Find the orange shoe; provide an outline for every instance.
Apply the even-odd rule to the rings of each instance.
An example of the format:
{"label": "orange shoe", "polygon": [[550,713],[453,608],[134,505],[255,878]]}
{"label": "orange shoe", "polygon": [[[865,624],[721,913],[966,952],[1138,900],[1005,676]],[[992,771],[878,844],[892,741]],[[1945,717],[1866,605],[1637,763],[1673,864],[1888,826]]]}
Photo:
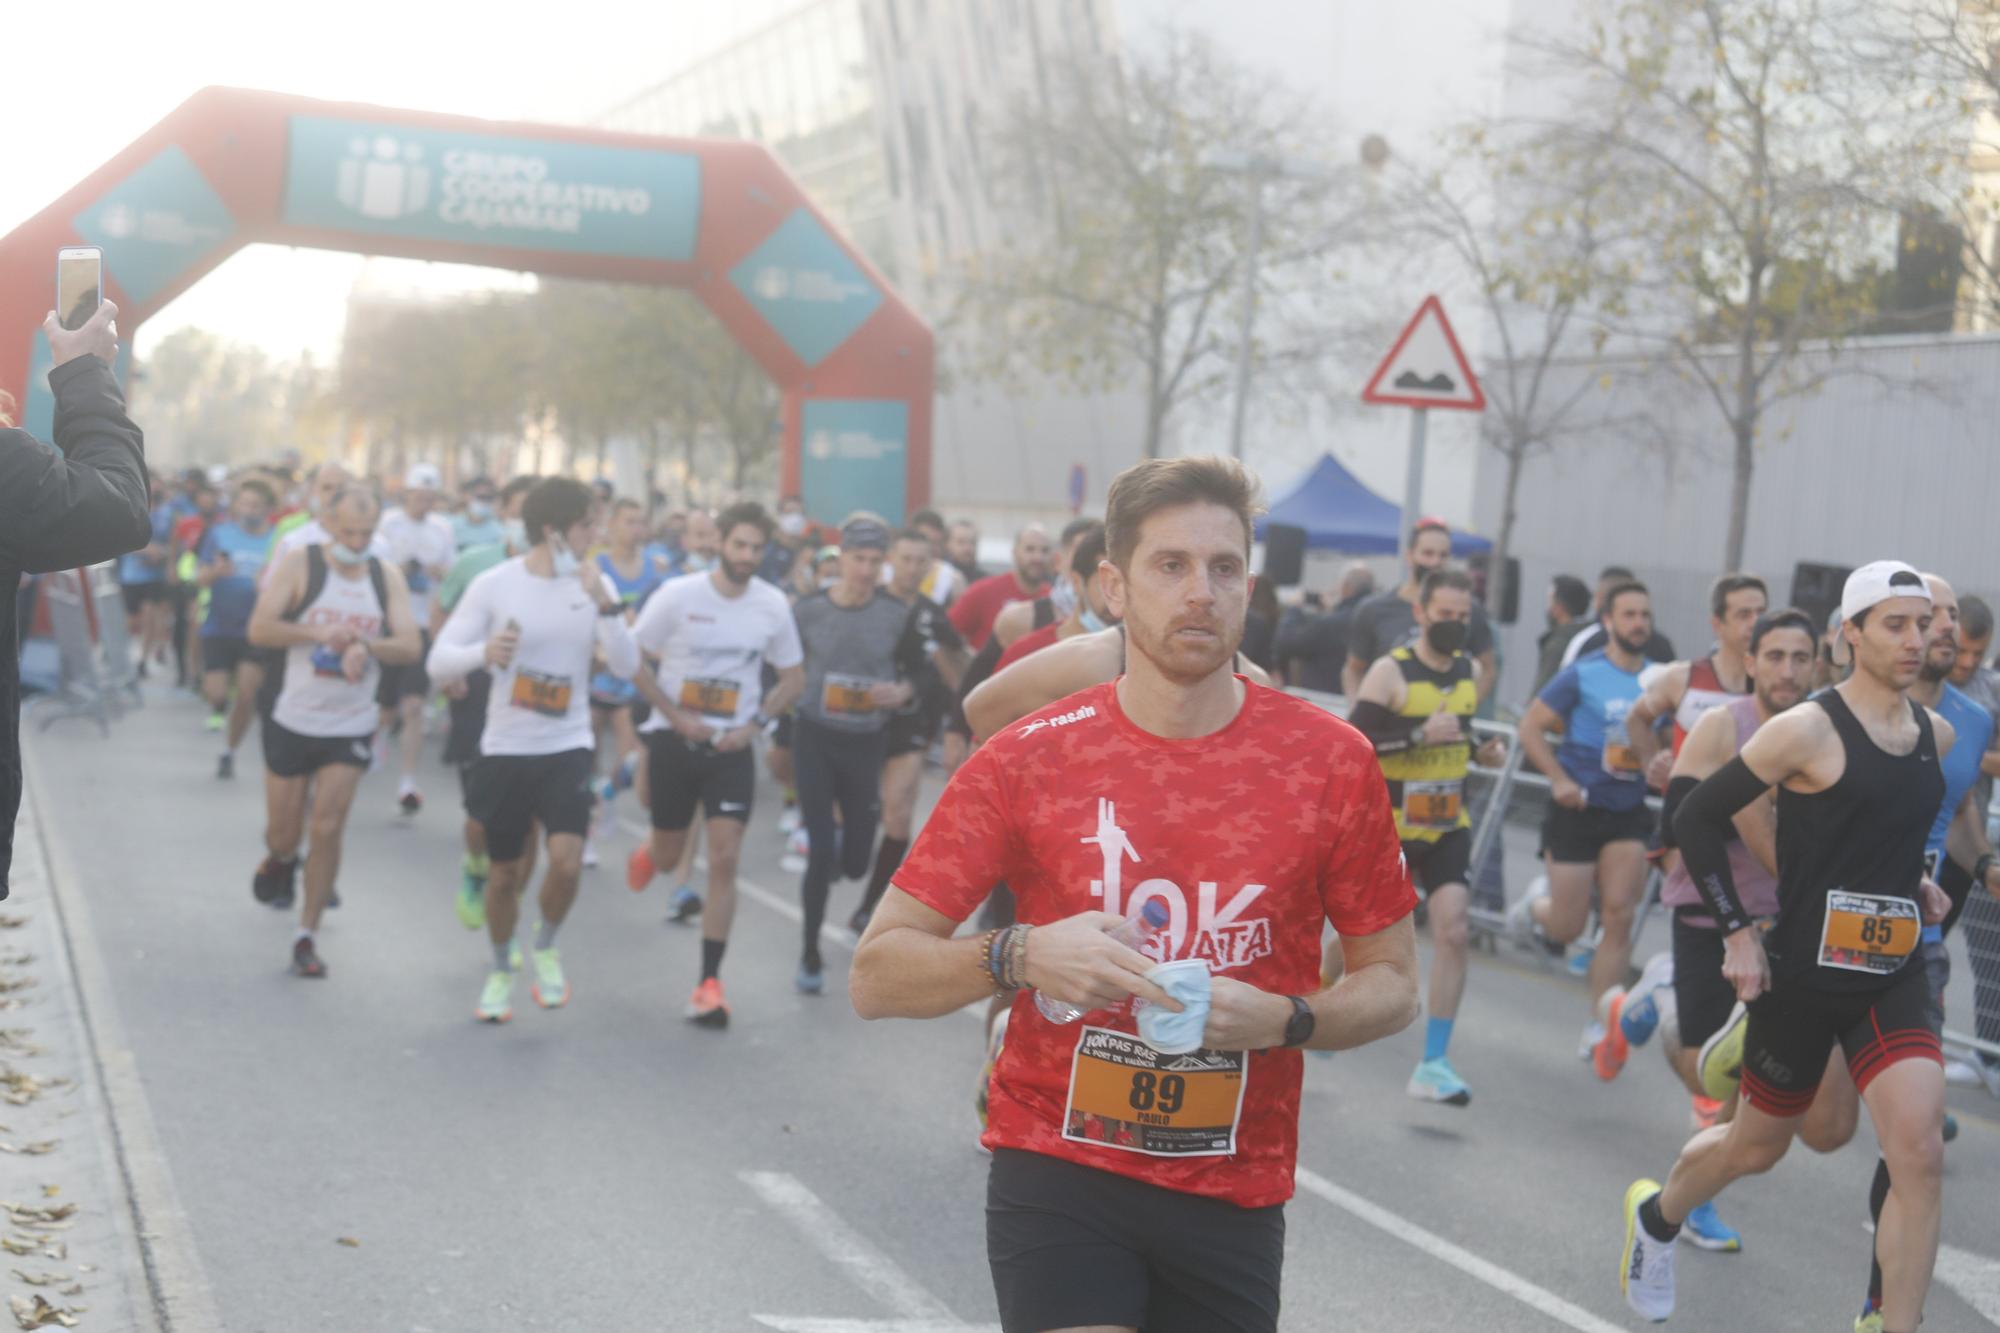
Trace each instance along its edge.
{"label": "orange shoe", "polygon": [[649,845],[643,843],[628,856],[626,871],[628,887],[634,892],[644,892],[657,873],[651,854]]}
{"label": "orange shoe", "polygon": [[1696,1131],[1715,1127],[1724,1104],[1699,1094],[1693,1094],[1691,1098],[1691,1121]]}
{"label": "orange shoe", "polygon": [[693,993],[684,1011],[685,1017],[697,1025],[719,1029],[728,1027],[730,1011],[725,999],[722,986],[718,978],[709,978],[701,982]]}
{"label": "orange shoe", "polygon": [[1620,987],[1610,995],[1604,1035],[1592,1050],[1592,1064],[1597,1075],[1602,1081],[1609,1082],[1616,1079],[1627,1062],[1630,1048],[1620,1021],[1627,993]]}

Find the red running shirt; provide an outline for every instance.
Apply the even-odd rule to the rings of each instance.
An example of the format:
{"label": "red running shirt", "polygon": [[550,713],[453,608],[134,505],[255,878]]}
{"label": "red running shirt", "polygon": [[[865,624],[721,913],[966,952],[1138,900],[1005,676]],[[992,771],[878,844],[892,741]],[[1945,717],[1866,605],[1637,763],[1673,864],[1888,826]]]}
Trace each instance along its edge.
{"label": "red running shirt", "polygon": [[1015,662],[1058,641],[1058,633],[1061,621],[1025,633],[1006,648],[993,669],[993,674],[997,674]]}
{"label": "red running shirt", "polygon": [[[1113,681],[1079,693],[1012,724],[984,744],[956,773],[893,882],[954,921],[971,915],[996,880],[1014,889],[1020,921],[1042,925],[1091,909],[1127,914],[1146,898],[1160,898],[1170,915],[1164,958],[1206,957],[1216,973],[1276,994],[1310,994],[1318,989],[1322,922],[1349,936],[1372,935],[1411,913],[1415,903],[1374,748],[1350,726],[1315,706],[1245,680],[1245,706],[1223,731],[1195,739],[1159,738],[1122,714]],[[1015,1000],[1004,1051],[991,1086],[985,1145],[1040,1152],[1178,1191],[1260,1208],[1292,1196],[1303,1063],[1300,1051],[1282,1049],[1250,1053],[1240,1074],[1135,1071],[1126,1083],[1135,1020],[1099,1010],[1068,1026],[1050,1024],[1024,991]],[[1197,1139],[1233,1116],[1233,1135],[1191,1143],[1181,1124],[1199,1108]],[[1109,1045],[1115,1062],[1091,1059]]]}
{"label": "red running shirt", "polygon": [[1014,602],[1028,600],[1040,594],[1041,587],[1025,588],[1013,570],[984,578],[974,583],[954,601],[948,611],[948,617],[974,653],[983,648],[992,631],[996,619],[1004,607]]}

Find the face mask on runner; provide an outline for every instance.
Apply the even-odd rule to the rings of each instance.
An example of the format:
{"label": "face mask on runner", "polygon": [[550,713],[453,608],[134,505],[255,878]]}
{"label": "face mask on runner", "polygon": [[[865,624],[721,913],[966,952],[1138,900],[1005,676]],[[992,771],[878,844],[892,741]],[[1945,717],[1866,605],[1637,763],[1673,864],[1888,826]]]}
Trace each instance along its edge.
{"label": "face mask on runner", "polygon": [[503,520],[502,525],[504,539],[509,546],[517,550],[525,549],[528,544],[524,520],[518,518]]}
{"label": "face mask on runner", "polygon": [[1431,624],[1426,630],[1426,638],[1429,645],[1434,651],[1445,654],[1455,654],[1465,647],[1469,632],[1469,624],[1463,621],[1446,621]]}
{"label": "face mask on runner", "polygon": [[356,551],[343,543],[331,542],[325,546],[332,559],[343,566],[352,567],[363,564],[368,558],[368,551]]}
{"label": "face mask on runner", "polygon": [[708,556],[696,553],[690,553],[685,556],[683,563],[684,570],[689,573],[697,573],[706,572],[713,568],[715,562]]}
{"label": "face mask on runner", "polygon": [[1057,621],[1065,620],[1076,610],[1077,596],[1073,580],[1069,576],[1056,581],[1050,592],[1050,598]]}
{"label": "face mask on runner", "polygon": [[561,539],[552,537],[550,544],[554,576],[558,578],[570,578],[576,575],[580,562],[578,558]]}
{"label": "face mask on runner", "polygon": [[807,520],[804,514],[795,512],[782,515],[778,521],[778,526],[786,535],[796,537],[804,533],[807,526]]}
{"label": "face mask on runner", "polygon": [[479,500],[473,500],[466,505],[466,514],[469,521],[482,524],[493,518],[494,510],[490,503]]}
{"label": "face mask on runner", "polygon": [[1109,628],[1109,624],[1098,616],[1087,604],[1083,609],[1079,618],[1083,630],[1088,633],[1097,633]]}

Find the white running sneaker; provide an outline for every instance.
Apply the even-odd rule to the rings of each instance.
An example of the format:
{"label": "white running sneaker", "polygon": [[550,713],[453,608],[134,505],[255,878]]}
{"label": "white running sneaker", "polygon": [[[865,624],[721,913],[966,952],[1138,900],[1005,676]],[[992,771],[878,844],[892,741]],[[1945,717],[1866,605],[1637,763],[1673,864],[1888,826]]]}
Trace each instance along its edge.
{"label": "white running sneaker", "polygon": [[1624,1200],[1625,1237],[1620,1270],[1620,1285],[1629,1306],[1642,1317],[1655,1322],[1664,1322],[1674,1309],[1674,1243],[1660,1241],[1647,1234],[1639,1219],[1640,1206],[1660,1192],[1660,1186],[1652,1180],[1639,1180],[1629,1187]]}
{"label": "white running sneaker", "polygon": [[598,850],[594,841],[587,841],[583,851],[581,863],[583,868],[590,869],[598,868],[600,861]]}
{"label": "white running sneaker", "polygon": [[1518,943],[1525,946],[1537,943],[1539,935],[1532,913],[1533,902],[1549,897],[1549,887],[1546,875],[1538,875],[1529,885],[1525,892],[1507,910],[1505,921],[1507,933]]}
{"label": "white running sneaker", "polygon": [[1583,1031],[1578,1050],[1578,1059],[1587,1062],[1592,1060],[1595,1047],[1604,1039],[1606,1029],[1602,1022],[1593,1020]]}

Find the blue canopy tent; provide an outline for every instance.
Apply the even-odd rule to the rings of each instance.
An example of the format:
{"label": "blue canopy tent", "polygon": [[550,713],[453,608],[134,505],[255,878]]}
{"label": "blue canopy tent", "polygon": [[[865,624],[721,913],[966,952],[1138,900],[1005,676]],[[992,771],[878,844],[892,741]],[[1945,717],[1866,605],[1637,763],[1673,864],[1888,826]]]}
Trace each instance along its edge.
{"label": "blue canopy tent", "polygon": [[[1263,540],[1269,523],[1294,526],[1306,531],[1308,549],[1330,550],[1360,555],[1397,554],[1403,547],[1400,506],[1371,492],[1330,454],[1325,454],[1293,490],[1271,505],[1268,515],[1256,525],[1256,538]],[[1491,541],[1473,534],[1453,531],[1452,552],[1459,557],[1490,551]]]}

